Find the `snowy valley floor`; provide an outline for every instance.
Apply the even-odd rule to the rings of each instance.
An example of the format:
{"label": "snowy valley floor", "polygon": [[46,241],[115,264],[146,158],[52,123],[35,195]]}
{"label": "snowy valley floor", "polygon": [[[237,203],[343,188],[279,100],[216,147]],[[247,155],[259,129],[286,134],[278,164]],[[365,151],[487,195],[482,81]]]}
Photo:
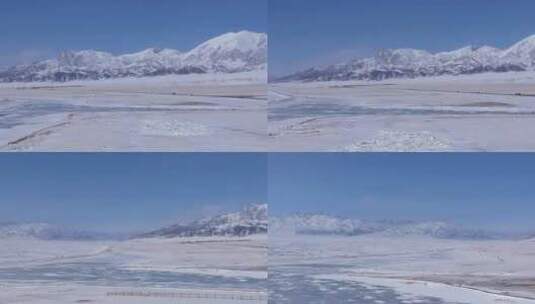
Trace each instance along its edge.
{"label": "snowy valley floor", "polygon": [[267,103],[265,79],[265,72],[248,72],[233,74],[167,76],[133,79],[121,79],[94,81],[78,81],[63,83],[24,83],[0,84],[0,151],[264,151],[267,123],[266,113]]}
{"label": "snowy valley floor", "polygon": [[457,240],[444,240],[418,236],[406,238],[375,236],[341,237],[332,236],[270,236],[269,281],[270,303],[277,304],[355,303],[362,304],[401,304],[414,303],[437,304],[491,304],[498,303],[521,304],[535,304],[535,271],[531,266],[535,250],[535,240],[512,241],[508,240],[492,241]]}
{"label": "snowy valley floor", "polygon": [[0,303],[33,303],[44,304],[83,303],[216,303],[267,303],[267,297],[267,237],[263,235],[244,238],[144,239],[115,242],[53,241],[10,239],[0,240]]}
{"label": "snowy valley floor", "polygon": [[531,151],[535,150],[535,72],[512,72],[452,77],[448,76],[400,80],[327,82],[307,83],[276,83],[270,85],[269,101],[269,146],[271,151]]}

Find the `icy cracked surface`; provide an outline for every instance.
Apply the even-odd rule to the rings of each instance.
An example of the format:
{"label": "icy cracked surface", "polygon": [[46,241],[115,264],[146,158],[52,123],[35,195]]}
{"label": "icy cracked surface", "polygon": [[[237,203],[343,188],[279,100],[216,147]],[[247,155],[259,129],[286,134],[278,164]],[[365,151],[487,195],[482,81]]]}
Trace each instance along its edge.
{"label": "icy cracked surface", "polygon": [[241,277],[230,277],[190,273],[180,273],[167,271],[135,270],[130,270],[119,267],[110,263],[102,263],[90,262],[84,263],[50,264],[32,267],[23,267],[3,268],[0,274],[0,281],[5,282],[17,282],[24,281],[29,282],[52,283],[56,284],[61,283],[71,283],[73,282],[95,286],[120,287],[152,287],[175,288],[185,288],[189,287],[200,288],[223,288],[246,289],[265,289],[266,285],[266,280],[253,278]]}
{"label": "icy cracked surface", "polygon": [[334,236],[277,234],[270,236],[269,283],[270,303],[374,303],[397,304],[405,303],[464,304],[477,304],[504,303],[527,304],[535,303],[535,295],[529,287],[535,280],[534,272],[528,265],[535,250],[533,240],[514,241],[510,240],[491,241],[471,240],[447,240],[428,237],[387,237],[379,235],[357,236]]}
{"label": "icy cracked surface", "polygon": [[[310,304],[333,303],[377,304],[381,303],[388,304],[402,304],[415,303],[438,304],[452,304],[455,302],[446,302],[436,297],[416,296],[411,298],[403,295],[392,288],[377,286],[369,286],[354,281],[334,280],[317,278],[312,275],[320,273],[317,268],[312,266],[298,268],[286,267],[270,270],[269,291],[269,303],[278,304]],[[336,267],[330,269],[330,272],[336,271]]]}
{"label": "icy cracked surface", "polygon": [[0,239],[0,303],[74,303],[79,300],[88,300],[98,303],[167,303],[174,300],[190,303],[265,303],[267,295],[266,235],[244,238],[212,238],[162,239],[157,238],[120,241],[95,242],[91,241],[49,241],[30,239]]}

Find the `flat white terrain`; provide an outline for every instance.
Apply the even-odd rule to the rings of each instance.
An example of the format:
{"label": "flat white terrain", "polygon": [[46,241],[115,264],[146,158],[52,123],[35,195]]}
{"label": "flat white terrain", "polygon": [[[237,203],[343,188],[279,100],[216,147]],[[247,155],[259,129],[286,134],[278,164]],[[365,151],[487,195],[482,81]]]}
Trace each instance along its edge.
{"label": "flat white terrain", "polygon": [[0,303],[37,303],[41,304],[84,303],[169,303],[173,302],[188,303],[266,303],[267,255],[267,235],[259,235],[242,238],[222,237],[154,239],[139,239],[124,241],[48,241],[32,239],[0,239]]}
{"label": "flat white terrain", "polygon": [[456,76],[446,76],[410,79],[391,79],[380,81],[350,81],[274,83],[270,85],[269,101],[269,146],[271,151],[531,151],[535,150],[535,72],[509,72]]}
{"label": "flat white terrain", "polygon": [[227,74],[182,75],[88,81],[75,81],[63,83],[45,82],[0,84],[0,151],[260,151],[264,150],[267,125],[266,110],[267,106],[265,70]]}
{"label": "flat white terrain", "polygon": [[307,236],[303,235],[279,236],[270,236],[270,296],[278,303],[384,303],[388,304],[409,303],[452,303],[475,304],[508,303],[528,304],[535,303],[535,268],[531,267],[535,251],[535,240],[449,240],[420,236],[394,237],[376,235],[345,237],[347,236]]}

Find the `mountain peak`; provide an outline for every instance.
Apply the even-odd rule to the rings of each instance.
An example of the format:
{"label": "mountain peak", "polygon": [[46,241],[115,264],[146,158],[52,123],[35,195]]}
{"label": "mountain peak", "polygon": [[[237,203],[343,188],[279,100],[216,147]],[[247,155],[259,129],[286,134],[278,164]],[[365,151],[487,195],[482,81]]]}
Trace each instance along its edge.
{"label": "mountain peak", "polygon": [[532,35],[531,35],[523,39],[519,42],[517,43],[535,43],[535,34],[534,34]]}
{"label": "mountain peak", "polygon": [[247,31],[241,31],[239,32],[232,32],[226,33],[208,40],[200,45],[194,49],[213,47],[216,47],[226,49],[238,49],[242,51],[254,50],[258,48],[261,43],[267,39],[267,35],[263,33],[259,33]]}
{"label": "mountain peak", "polygon": [[503,57],[509,59],[509,60],[520,61],[524,64],[531,66],[535,65],[535,35],[531,35],[522,40],[515,44],[505,51]]}
{"label": "mountain peak", "polygon": [[263,39],[268,36],[264,33],[260,33],[244,30],[243,31],[233,32],[229,32],[215,37],[205,42],[206,43],[214,42],[223,43],[231,43],[229,42],[235,43],[241,40],[245,40],[258,41]]}

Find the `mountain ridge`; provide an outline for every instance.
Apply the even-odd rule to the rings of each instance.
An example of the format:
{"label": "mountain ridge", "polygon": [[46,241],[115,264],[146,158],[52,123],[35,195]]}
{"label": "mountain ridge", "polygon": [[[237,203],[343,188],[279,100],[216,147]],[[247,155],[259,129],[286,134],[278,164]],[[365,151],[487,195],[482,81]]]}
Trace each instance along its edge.
{"label": "mountain ridge", "polygon": [[508,238],[525,238],[530,235],[518,235],[468,228],[441,221],[408,221],[402,220],[398,221],[390,220],[364,220],[321,214],[294,214],[294,215],[279,217],[270,217],[269,229],[271,234],[318,235],[330,235],[349,236],[374,235],[392,237],[422,236],[443,239],[459,239],[488,240]]}
{"label": "mountain ridge", "polygon": [[0,239],[13,238],[33,239],[50,240],[95,240],[114,239],[118,237],[118,236],[110,234],[88,231],[70,229],[66,227],[40,222],[24,222],[20,223],[16,222],[4,222],[0,224]]}
{"label": "mountain ridge", "polygon": [[319,68],[315,67],[276,79],[274,81],[304,81],[308,82],[317,81],[348,80],[382,80],[392,78],[411,78],[448,75],[460,75],[490,72],[527,71],[535,70],[535,35],[532,35],[505,49],[500,49],[489,46],[466,46],[456,50],[433,53],[424,50],[405,48],[380,50],[373,57],[356,59],[341,63]]}
{"label": "mountain ridge", "polygon": [[40,61],[31,64],[14,66],[0,73],[0,82],[27,82],[56,81],[60,82],[89,79],[94,80],[116,78],[156,76],[174,74],[233,73],[267,69],[267,34],[247,31],[227,33],[206,41],[186,52],[165,48],[149,48],[136,53],[117,55],[105,52],[94,50],[68,51],[60,53],[57,58]]}
{"label": "mountain ridge", "polygon": [[136,238],[151,238],[158,237],[162,238],[185,237],[195,237],[228,236],[241,237],[256,234],[263,234],[268,232],[268,223],[267,204],[251,204],[246,206],[241,210],[236,212],[226,213],[189,222],[190,223],[179,223],[146,233],[140,234],[133,237]]}

